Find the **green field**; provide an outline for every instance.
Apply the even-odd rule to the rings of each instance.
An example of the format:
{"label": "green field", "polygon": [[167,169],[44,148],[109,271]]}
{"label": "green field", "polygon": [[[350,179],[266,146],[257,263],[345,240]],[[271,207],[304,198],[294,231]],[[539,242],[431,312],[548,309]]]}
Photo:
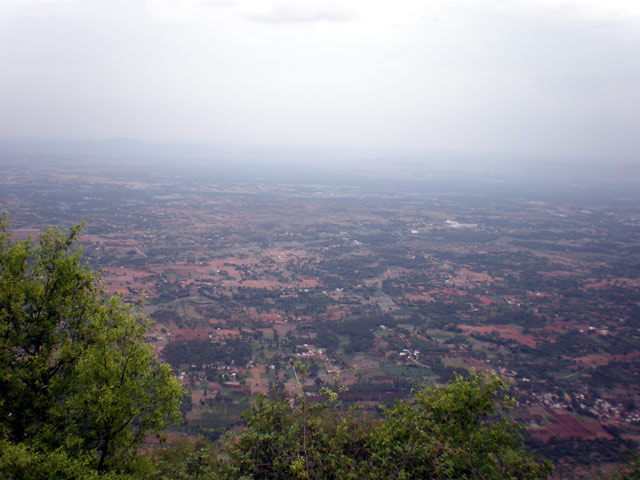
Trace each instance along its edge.
{"label": "green field", "polygon": [[430,369],[420,367],[411,365],[397,366],[399,365],[388,365],[383,367],[383,370],[388,374],[394,376],[422,377],[427,377],[434,376],[434,372]]}

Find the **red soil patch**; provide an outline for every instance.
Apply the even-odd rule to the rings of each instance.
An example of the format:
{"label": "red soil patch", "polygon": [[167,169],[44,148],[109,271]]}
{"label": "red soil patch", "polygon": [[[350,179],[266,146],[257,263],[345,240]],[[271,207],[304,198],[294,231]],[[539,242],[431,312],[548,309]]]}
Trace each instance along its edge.
{"label": "red soil patch", "polygon": [[254,308],[251,307],[244,310],[243,313],[248,317],[253,320],[261,320],[268,323],[274,323],[282,321],[282,315],[276,312],[266,313],[260,313]]}
{"label": "red soil patch", "polygon": [[546,325],[543,329],[544,331],[553,332],[564,332],[568,330],[583,330],[586,332],[588,329],[588,325],[572,322],[568,322],[561,320],[554,320],[552,324]]}
{"label": "red soil patch", "polygon": [[103,269],[104,274],[106,280],[112,281],[123,282],[133,282],[142,280],[154,274],[153,273],[139,270],[136,270],[125,268],[108,267]]}
{"label": "red soil patch", "polygon": [[458,272],[458,278],[462,278],[468,281],[477,282],[481,282],[494,283],[499,280],[503,280],[500,278],[495,278],[483,272],[475,272],[466,268],[461,268]]}
{"label": "red soil patch", "polygon": [[259,288],[264,289],[287,288],[312,288],[318,285],[317,279],[307,278],[302,278],[297,280],[293,280],[289,282],[282,282],[275,280],[264,279],[260,280],[252,280],[240,281],[236,284],[241,287]]}
{"label": "red soil patch", "polygon": [[462,357],[461,360],[468,366],[477,370],[482,371],[494,371],[493,366],[482,361],[471,357]]}
{"label": "red soil patch", "polygon": [[308,258],[310,255],[309,253],[303,250],[270,250],[262,256],[270,258],[277,262],[282,263],[286,263],[294,259]]}
{"label": "red soil patch", "polygon": [[348,314],[350,309],[346,308],[342,308],[333,306],[327,306],[326,311],[327,317],[331,320],[338,320],[344,318],[344,316]]}
{"label": "red soil patch", "polygon": [[27,228],[23,228],[11,229],[11,233],[16,240],[22,241],[26,240],[30,237],[33,239],[37,239],[42,232],[42,229],[36,228]]}
{"label": "red soil patch", "polygon": [[268,379],[266,378],[262,378],[262,375],[266,374],[266,365],[258,365],[260,366],[252,367],[249,371],[252,377],[246,381],[249,381],[251,394],[253,395],[257,393],[268,393],[269,388]]}
{"label": "red soil patch", "polygon": [[297,285],[300,287],[308,288],[312,288],[316,287],[320,284],[319,283],[318,279],[309,277],[299,277],[301,278],[297,280]]}
{"label": "red soil patch", "polygon": [[208,321],[209,325],[222,328],[223,327],[227,325],[227,321],[224,319],[213,318],[209,318]]}
{"label": "red soil patch", "polygon": [[[542,426],[543,428],[529,430],[532,435],[544,441],[548,441],[552,437],[568,438],[577,437],[589,440],[593,440],[598,438],[613,439],[613,437],[602,428],[599,423],[595,422],[581,423],[575,418],[562,410],[556,409],[544,408],[543,410],[546,414],[543,421],[550,422]],[[541,415],[529,415],[528,418],[541,418]]]}
{"label": "red soil patch", "polygon": [[236,338],[240,336],[240,332],[235,329],[215,329],[213,333],[213,340],[220,341],[218,340],[223,340],[227,339]]}
{"label": "red soil patch", "polygon": [[432,302],[435,300],[427,293],[418,293],[420,294],[412,293],[407,293],[406,296],[409,300],[414,301]]}
{"label": "red soil patch", "polygon": [[262,313],[258,315],[260,319],[266,322],[274,323],[282,320],[282,315],[277,313]]}
{"label": "red soil patch", "polygon": [[238,286],[245,287],[263,289],[273,289],[278,288],[284,286],[280,282],[273,280],[247,280],[238,282]]}
{"label": "red soil patch", "polygon": [[640,351],[627,354],[606,355],[596,354],[587,355],[574,359],[585,367],[592,368],[604,365],[614,361],[627,362],[632,362],[640,360]]}
{"label": "red soil patch", "polygon": [[201,401],[209,399],[215,399],[220,390],[219,384],[211,382],[209,382],[206,392],[203,390],[193,390],[191,395],[192,397],[192,405],[199,405]]}
{"label": "red soil patch", "polygon": [[640,352],[632,352],[634,353],[623,354],[619,354],[613,355],[613,359],[616,361],[620,361],[629,362],[640,360]]}
{"label": "red soil patch", "polygon": [[339,382],[343,385],[348,386],[352,385],[358,382],[358,380],[357,376],[349,372],[342,371],[340,374],[339,378]]}
{"label": "red soil patch", "polygon": [[551,278],[561,278],[572,277],[575,273],[570,271],[560,270],[554,270],[556,271],[552,271],[540,272],[543,276]]}
{"label": "red soil patch", "polygon": [[575,358],[575,361],[581,364],[585,367],[591,368],[608,364],[611,359],[606,355],[592,354],[590,355],[586,355],[581,357]]}
{"label": "red soil patch", "polygon": [[458,291],[452,288],[443,288],[441,291],[442,294],[449,296],[458,296],[460,295]]}
{"label": "red soil patch", "polygon": [[202,340],[209,339],[209,335],[212,335],[215,329],[211,328],[200,328],[196,329],[177,329],[171,332],[175,339],[179,341],[183,341]]}
{"label": "red soil patch", "polygon": [[502,338],[514,340],[517,342],[530,347],[535,348],[536,344],[536,339],[530,335],[523,334],[515,327],[508,325],[471,326],[465,325],[461,325],[460,328],[467,333],[472,332],[486,335],[495,332]]}
{"label": "red soil patch", "polygon": [[288,333],[288,332],[293,331],[297,328],[294,324],[284,323],[276,323],[273,325],[273,329],[275,329],[279,336],[282,337]]}
{"label": "red soil patch", "polygon": [[119,236],[121,235],[105,235],[101,236],[97,235],[83,235],[80,241],[82,243],[101,243],[107,246],[123,247],[127,247],[129,248],[137,246],[137,242],[135,239]]}
{"label": "red soil patch", "polygon": [[142,295],[151,297],[156,295],[155,286],[145,282],[146,278],[152,275],[152,273],[136,270],[121,268],[115,268],[111,267],[103,269],[103,281],[107,292],[112,293],[119,293],[126,297],[131,298],[142,296]]}
{"label": "red soil patch", "polygon": [[480,304],[485,305],[489,305],[493,303],[494,303],[491,299],[485,296],[479,295],[475,295],[475,297],[479,300]]}

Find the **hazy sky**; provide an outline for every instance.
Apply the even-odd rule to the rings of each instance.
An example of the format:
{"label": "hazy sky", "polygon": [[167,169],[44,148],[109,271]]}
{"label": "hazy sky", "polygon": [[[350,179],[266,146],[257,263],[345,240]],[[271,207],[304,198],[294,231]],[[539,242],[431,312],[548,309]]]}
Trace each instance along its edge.
{"label": "hazy sky", "polygon": [[257,0],[130,0],[126,1],[0,0],[0,137],[101,138],[122,137],[216,142],[444,149],[511,152],[578,157],[625,158],[640,162],[640,0],[395,0],[285,1]]}

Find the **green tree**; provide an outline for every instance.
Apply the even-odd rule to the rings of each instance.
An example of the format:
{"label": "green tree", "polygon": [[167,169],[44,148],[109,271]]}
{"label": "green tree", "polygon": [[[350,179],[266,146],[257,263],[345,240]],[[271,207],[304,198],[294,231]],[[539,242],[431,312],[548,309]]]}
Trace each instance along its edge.
{"label": "green tree", "polygon": [[[136,455],[136,449],[147,434],[164,428],[179,417],[181,389],[169,366],[158,363],[144,337],[149,322],[131,306],[123,303],[116,297],[106,298],[95,273],[81,263],[81,252],[74,245],[82,227],[76,225],[65,235],[57,229],[46,230],[35,244],[30,241],[12,241],[8,233],[6,214],[0,220],[0,440],[1,455],[24,464],[45,465],[53,458],[66,458],[71,466],[97,472],[122,472],[138,468],[144,460]],[[17,467],[10,468],[6,462],[0,464],[8,478],[37,478],[19,476]]]}
{"label": "green tree", "polygon": [[620,467],[612,476],[613,480],[640,480],[640,453],[635,452],[627,462],[624,466]]}
{"label": "green tree", "polygon": [[179,438],[169,447],[158,451],[156,461],[157,471],[152,478],[160,480],[210,480],[220,478],[217,474],[216,453],[214,446],[205,439],[201,439],[194,441],[187,438]]}
{"label": "green tree", "polygon": [[365,450],[366,434],[362,423],[355,419],[352,412],[341,412],[327,406],[324,402],[308,404],[305,408],[300,404],[292,410],[287,399],[270,399],[260,395],[250,410],[244,415],[248,428],[236,438],[228,441],[222,450],[228,456],[220,462],[219,472],[224,479],[248,478],[257,479],[349,479],[358,478],[359,458]]}
{"label": "green tree", "polygon": [[541,461],[523,448],[519,424],[500,415],[512,406],[514,399],[508,395],[508,387],[503,378],[492,374],[474,373],[467,378],[456,375],[453,381],[444,387],[426,387],[416,392],[413,399],[399,402],[385,413],[385,419],[372,434],[370,446],[372,453],[368,478],[424,479],[543,479],[550,474],[552,468],[548,460]]}
{"label": "green tree", "polygon": [[99,472],[91,466],[92,460],[90,455],[79,457],[70,457],[63,447],[47,450],[23,443],[14,443],[4,440],[0,440],[0,472],[4,480],[68,480],[72,479],[83,480],[134,480],[138,477],[134,475],[125,475],[114,472]]}
{"label": "green tree", "polygon": [[[270,397],[262,395],[257,397],[255,403],[243,416],[247,423],[247,429],[238,436],[229,438],[222,448],[218,471],[222,478],[229,479],[247,478],[256,479],[358,479],[359,461],[365,457],[367,434],[372,424],[356,410],[341,409],[337,392],[323,388],[320,396],[311,400],[304,389],[301,394],[290,400],[281,391]],[[297,363],[296,368],[303,384],[307,368]]]}
{"label": "green tree", "polygon": [[311,403],[306,397],[297,397],[295,408],[291,407],[287,398],[259,397],[254,405],[245,415],[247,429],[239,435],[230,439],[223,448],[227,453],[218,470],[222,478],[285,479],[518,479],[537,480],[547,478],[552,468],[548,461],[539,459],[523,448],[520,427],[514,422],[499,415],[514,402],[507,394],[508,386],[502,378],[494,375],[473,374],[467,378],[457,377],[445,387],[426,387],[416,391],[413,399],[402,401],[386,411],[383,418],[373,425],[370,418],[335,407],[335,393],[327,392],[328,401]]}

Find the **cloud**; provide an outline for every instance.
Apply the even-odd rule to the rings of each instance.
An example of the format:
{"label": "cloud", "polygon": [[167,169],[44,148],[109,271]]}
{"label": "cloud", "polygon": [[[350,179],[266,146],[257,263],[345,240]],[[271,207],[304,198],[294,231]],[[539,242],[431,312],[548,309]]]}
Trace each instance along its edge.
{"label": "cloud", "polygon": [[343,22],[353,20],[355,16],[352,11],[345,10],[333,5],[322,5],[314,7],[305,7],[297,5],[278,5],[264,12],[244,14],[246,18],[259,23],[276,24],[310,23],[319,22]]}
{"label": "cloud", "polygon": [[7,136],[110,136],[185,139],[237,142],[295,143],[510,151],[580,155],[616,155],[640,159],[640,146],[637,133],[640,119],[640,64],[635,60],[640,42],[640,0],[598,0],[408,0],[392,4],[385,0],[53,0],[0,0],[0,64],[2,68],[0,95],[0,131]]}

